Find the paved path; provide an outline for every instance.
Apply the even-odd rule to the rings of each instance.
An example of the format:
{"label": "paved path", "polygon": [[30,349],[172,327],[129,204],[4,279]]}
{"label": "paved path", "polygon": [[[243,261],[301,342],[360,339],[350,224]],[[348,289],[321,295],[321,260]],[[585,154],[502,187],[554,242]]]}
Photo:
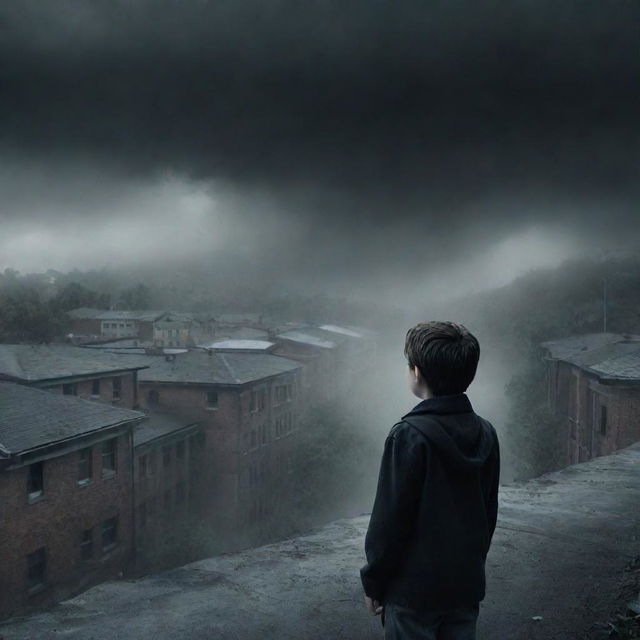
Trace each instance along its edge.
{"label": "paved path", "polygon": [[[362,544],[368,518],[364,517],[338,521],[308,535],[239,553],[208,559],[151,577],[105,583],[42,614],[0,625],[0,634],[7,640],[30,639],[133,640],[203,640],[324,639],[367,640],[381,637],[379,620],[365,613],[357,571],[363,562]],[[606,620],[615,603],[616,589],[625,566],[640,553],[640,443],[613,455],[573,466],[530,482],[501,488],[499,523],[488,561],[488,594],[482,606],[478,637],[482,640],[574,640],[588,636],[592,623]]]}

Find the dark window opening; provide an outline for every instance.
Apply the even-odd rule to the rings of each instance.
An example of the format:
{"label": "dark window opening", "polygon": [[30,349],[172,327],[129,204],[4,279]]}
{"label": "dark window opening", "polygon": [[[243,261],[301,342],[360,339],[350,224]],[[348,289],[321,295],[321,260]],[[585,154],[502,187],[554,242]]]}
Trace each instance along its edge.
{"label": "dark window opening", "polygon": [[154,389],[152,389],[148,391],[148,401],[150,405],[155,405],[159,404],[160,400],[159,391]]}
{"label": "dark window opening", "polygon": [[121,398],[121,394],[122,388],[121,378],[117,377],[113,378],[112,391],[112,395],[113,399],[117,399]]}
{"label": "dark window opening", "polygon": [[185,452],[185,445],[184,441],[181,441],[176,444],[176,458],[180,460],[184,458]]}
{"label": "dark window opening", "polygon": [[83,448],[79,453],[80,457],[78,465],[78,483],[87,483],[92,477],[92,447]]}
{"label": "dark window opening", "polygon": [[209,391],[211,392],[207,392],[207,406],[210,408],[218,408],[218,393],[214,391]]}
{"label": "dark window opening", "polygon": [[77,387],[75,383],[66,383],[62,385],[64,395],[77,395]]}
{"label": "dark window opening", "polygon": [[607,434],[607,406],[601,406],[600,425],[600,432],[603,436]]}
{"label": "dark window opening", "polygon": [[80,545],[81,551],[81,560],[86,561],[92,559],[93,555],[93,537],[91,528],[83,531]]}
{"label": "dark window opening", "polygon": [[102,473],[108,475],[116,472],[116,449],[117,439],[113,438],[102,443]]}
{"label": "dark window opening", "polygon": [[171,447],[169,446],[164,446],[162,450],[163,458],[163,466],[165,467],[169,467],[171,462]]}
{"label": "dark window opening", "polygon": [[92,388],[91,395],[94,396],[99,396],[100,394],[100,380],[95,378],[92,382]]}
{"label": "dark window opening", "polygon": [[31,501],[43,494],[43,462],[39,462],[29,465],[27,484],[28,497]]}
{"label": "dark window opening", "polygon": [[117,518],[111,518],[102,523],[102,547],[103,551],[107,551],[115,546],[117,542]]}

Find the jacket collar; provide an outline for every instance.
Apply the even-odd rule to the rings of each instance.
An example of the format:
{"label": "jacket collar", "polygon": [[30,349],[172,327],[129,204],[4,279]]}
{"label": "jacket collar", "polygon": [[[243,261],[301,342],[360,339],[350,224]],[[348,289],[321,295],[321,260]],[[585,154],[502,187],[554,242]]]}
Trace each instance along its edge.
{"label": "jacket collar", "polygon": [[402,417],[402,419],[410,416],[424,414],[453,414],[474,412],[468,396],[464,393],[459,394],[436,396],[423,400],[418,404],[409,412]]}

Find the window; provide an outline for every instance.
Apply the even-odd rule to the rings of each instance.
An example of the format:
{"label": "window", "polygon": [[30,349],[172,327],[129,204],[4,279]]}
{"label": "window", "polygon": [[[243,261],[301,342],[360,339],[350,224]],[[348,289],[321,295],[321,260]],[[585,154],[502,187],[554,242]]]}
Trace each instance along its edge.
{"label": "window", "polygon": [[260,389],[258,393],[258,409],[260,410],[264,410],[266,406],[266,390],[264,389]]}
{"label": "window", "polygon": [[211,391],[207,393],[207,407],[210,408],[218,408],[218,393],[214,391]]}
{"label": "window", "polygon": [[159,404],[160,400],[159,391],[154,389],[152,389],[148,391],[148,401],[150,405],[155,405]]}
{"label": "window", "polygon": [[99,396],[100,394],[100,379],[94,379],[92,382],[92,388],[91,395],[94,396]]}
{"label": "window", "polygon": [[46,551],[45,547],[42,547],[32,553],[27,555],[27,563],[28,577],[27,584],[29,591],[39,590],[45,585],[46,579]]}
{"label": "window", "polygon": [[28,500],[33,501],[39,498],[43,493],[43,462],[38,462],[29,465],[27,483]]}
{"label": "window", "polygon": [[163,502],[163,506],[166,511],[167,509],[167,511],[171,509],[171,491],[172,490],[168,489],[164,492]]}
{"label": "window", "polygon": [[117,542],[117,518],[114,517],[103,522],[102,527],[102,550],[106,552],[115,546]]}
{"label": "window", "polygon": [[252,390],[251,392],[250,401],[250,411],[252,412],[257,411],[257,392]]}
{"label": "window", "polygon": [[255,448],[257,445],[257,434],[256,429],[254,426],[251,431],[251,448]]}
{"label": "window", "polygon": [[290,400],[292,396],[291,390],[292,388],[290,384],[286,384],[282,385],[275,386],[275,399],[277,403],[282,403],[286,402]]}
{"label": "window", "polygon": [[265,424],[261,425],[261,441],[264,446],[267,442],[267,426],[268,425]]}
{"label": "window", "polygon": [[113,399],[120,399],[121,395],[121,378],[119,377],[115,377],[117,378],[113,378],[112,391],[112,395]]}
{"label": "window", "polygon": [[180,460],[184,459],[185,451],[185,441],[181,441],[176,444],[176,458]]}
{"label": "window", "polygon": [[183,504],[185,499],[185,482],[178,482],[175,488],[175,496],[176,504]]}
{"label": "window", "polygon": [[600,423],[600,432],[603,437],[607,434],[607,405],[601,406]]}
{"label": "window", "polygon": [[78,476],[78,484],[87,484],[90,480],[92,476],[92,449],[90,446],[79,451]]}
{"label": "window", "polygon": [[75,383],[66,383],[62,385],[63,393],[65,395],[77,395],[77,387]]}
{"label": "window", "polygon": [[83,531],[81,540],[80,544],[81,554],[81,560],[86,561],[91,560],[93,556],[93,536],[91,528]]}
{"label": "window", "polygon": [[171,462],[171,447],[168,445],[163,447],[162,451],[163,459],[163,467],[169,467]]}
{"label": "window", "polygon": [[116,473],[116,466],[117,462],[116,457],[116,452],[117,438],[113,438],[102,443],[102,470],[103,476],[108,476]]}

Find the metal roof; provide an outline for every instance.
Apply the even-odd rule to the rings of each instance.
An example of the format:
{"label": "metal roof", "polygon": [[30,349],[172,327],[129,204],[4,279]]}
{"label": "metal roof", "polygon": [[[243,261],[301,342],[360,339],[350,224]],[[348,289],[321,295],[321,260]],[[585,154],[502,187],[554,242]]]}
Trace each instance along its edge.
{"label": "metal roof", "polygon": [[352,337],[362,338],[364,335],[351,329],[344,327],[330,324],[320,325],[320,327],[318,328],[328,331]]}
{"label": "metal roof", "polygon": [[0,378],[26,382],[31,382],[116,371],[142,369],[148,365],[143,361],[121,356],[98,349],[92,349],[65,344],[34,345],[28,344],[0,344]]}
{"label": "metal roof", "polygon": [[624,334],[610,333],[589,333],[541,343],[549,352],[551,357],[557,359],[566,360],[583,352],[599,348],[634,337],[640,339],[640,336],[629,336]]}
{"label": "metal roof", "polygon": [[78,308],[68,312],[69,316],[75,319],[88,319],[113,321],[122,320],[132,320],[153,322],[166,314],[166,311],[150,310],[109,310],[89,308]]}
{"label": "metal roof", "polygon": [[149,368],[139,372],[139,381],[144,382],[174,382],[178,383],[239,385],[288,372],[301,368],[300,363],[286,358],[264,353],[221,353],[210,351],[195,350],[187,353],[177,355],[171,359],[160,356],[148,356]]}
{"label": "metal roof", "polygon": [[84,399],[6,382],[0,382],[0,447],[11,454],[16,454],[93,432],[130,421],[142,419],[145,415],[138,412]]}
{"label": "metal roof", "polygon": [[306,329],[286,331],[277,335],[277,337],[283,339],[305,344],[321,348],[330,349],[335,349],[338,345],[337,341],[327,336],[327,332],[318,333],[318,330]]}
{"label": "metal roof", "polygon": [[266,351],[275,346],[275,343],[263,340],[239,339],[230,339],[226,340],[219,340],[203,345],[197,345],[206,349],[211,349],[219,351],[234,350]]}

